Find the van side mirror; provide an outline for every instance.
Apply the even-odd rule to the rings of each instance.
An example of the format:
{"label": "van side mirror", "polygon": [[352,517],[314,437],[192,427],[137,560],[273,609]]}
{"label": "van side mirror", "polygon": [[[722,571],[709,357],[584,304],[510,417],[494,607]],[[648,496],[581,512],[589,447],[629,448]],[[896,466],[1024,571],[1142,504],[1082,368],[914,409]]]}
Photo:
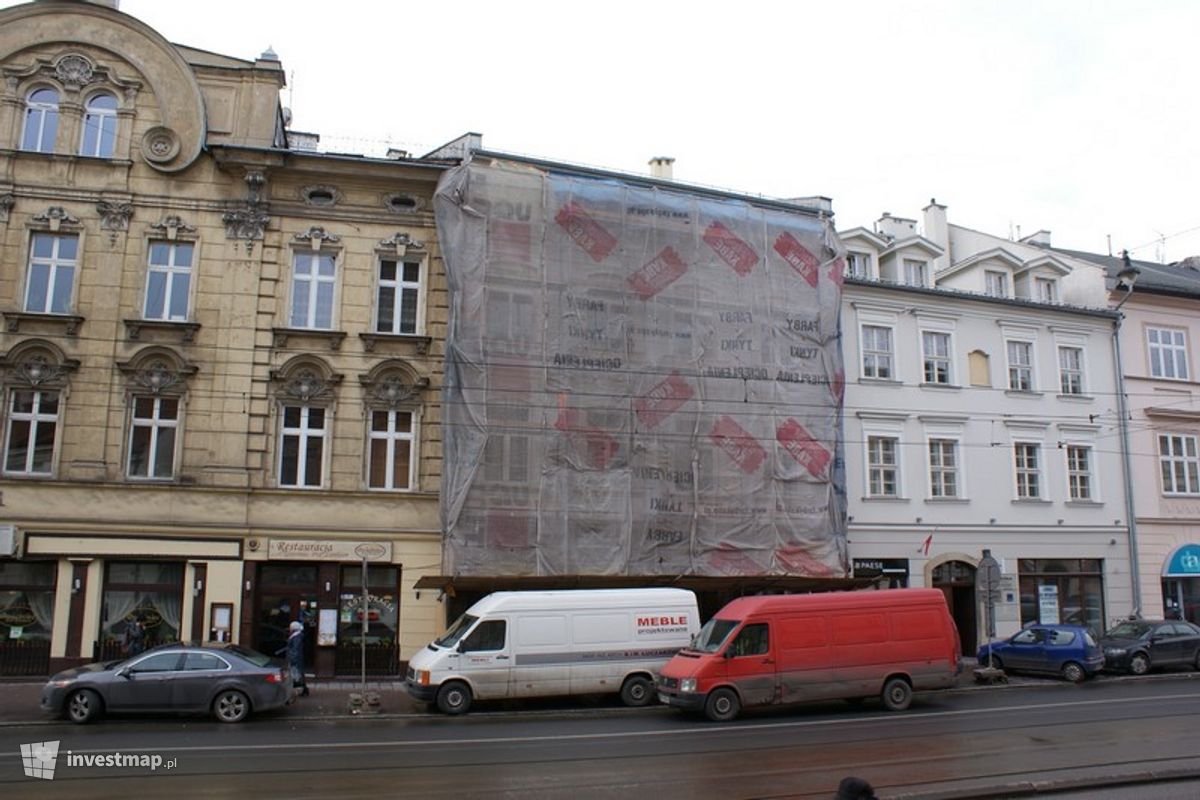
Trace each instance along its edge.
{"label": "van side mirror", "polygon": [[735,655],[734,650],[731,646],[723,652],[723,658],[728,659],[732,659]]}
{"label": "van side mirror", "polygon": [[456,645],[455,649],[457,653],[462,653],[466,652],[465,647],[465,642],[460,640]]}

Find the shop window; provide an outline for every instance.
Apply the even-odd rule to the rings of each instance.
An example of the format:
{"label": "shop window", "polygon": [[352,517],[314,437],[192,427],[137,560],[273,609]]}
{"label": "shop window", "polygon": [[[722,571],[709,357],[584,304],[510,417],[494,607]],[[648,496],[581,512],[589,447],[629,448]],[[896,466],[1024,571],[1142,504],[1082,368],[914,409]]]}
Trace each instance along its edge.
{"label": "shop window", "polygon": [[[367,594],[368,599],[366,643],[370,646],[390,647],[397,642],[398,624],[398,593],[399,568],[392,566],[368,565]],[[362,585],[362,566],[343,566],[341,572],[338,635],[337,639],[339,647],[361,647],[363,634]]]}
{"label": "shop window", "polygon": [[52,635],[54,611],[57,562],[49,561],[1,561],[0,566],[0,645],[18,642],[49,641]]}
{"label": "shop window", "polygon": [[1100,634],[1105,630],[1104,609],[1104,594],[1102,561],[1094,559],[1022,559],[1018,561],[1021,610],[1021,623],[1074,624],[1086,626]]}
{"label": "shop window", "polygon": [[27,95],[21,149],[27,151],[49,153],[54,151],[59,115],[59,96],[57,91],[51,88],[42,87],[34,90]]}
{"label": "shop window", "polygon": [[101,636],[105,648],[118,647],[124,655],[163,644],[179,641],[180,632],[184,565],[178,562],[115,561],[107,563],[103,594]]}

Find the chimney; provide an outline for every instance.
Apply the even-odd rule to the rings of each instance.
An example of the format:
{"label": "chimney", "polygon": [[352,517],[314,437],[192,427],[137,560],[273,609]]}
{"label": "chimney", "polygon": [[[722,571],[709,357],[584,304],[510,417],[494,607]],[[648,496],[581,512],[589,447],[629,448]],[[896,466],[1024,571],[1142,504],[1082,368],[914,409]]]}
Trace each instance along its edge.
{"label": "chimney", "polygon": [[1022,243],[1047,248],[1051,247],[1051,232],[1043,229],[1024,237],[1019,240]]}
{"label": "chimney", "polygon": [[880,219],[875,224],[875,232],[890,240],[901,240],[916,236],[916,220],[891,216],[889,212],[884,212]]}
{"label": "chimney", "polygon": [[675,159],[671,157],[664,157],[660,156],[650,159],[649,164],[651,171],[651,176],[656,179],[665,180],[673,180],[673,164]]}
{"label": "chimney", "polygon": [[930,203],[923,209],[924,217],[924,233],[925,237],[943,249],[944,254],[933,260],[933,269],[934,275],[952,264],[949,239],[946,206],[938,203],[932,197]]}

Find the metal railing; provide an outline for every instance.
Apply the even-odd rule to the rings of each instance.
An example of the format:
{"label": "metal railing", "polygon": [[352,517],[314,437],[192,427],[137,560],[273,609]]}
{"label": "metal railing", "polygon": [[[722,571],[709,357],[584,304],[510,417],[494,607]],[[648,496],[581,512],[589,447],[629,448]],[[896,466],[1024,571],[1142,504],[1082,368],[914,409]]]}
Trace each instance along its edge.
{"label": "metal railing", "polygon": [[1,640],[0,645],[0,676],[10,677],[15,676],[49,676],[50,654],[50,640]]}
{"label": "metal railing", "polygon": [[[399,648],[397,644],[367,644],[366,649],[366,675],[371,676],[394,676],[400,674]],[[356,675],[362,672],[362,659],[361,644],[344,644],[337,647],[335,661],[335,674],[340,675]]]}

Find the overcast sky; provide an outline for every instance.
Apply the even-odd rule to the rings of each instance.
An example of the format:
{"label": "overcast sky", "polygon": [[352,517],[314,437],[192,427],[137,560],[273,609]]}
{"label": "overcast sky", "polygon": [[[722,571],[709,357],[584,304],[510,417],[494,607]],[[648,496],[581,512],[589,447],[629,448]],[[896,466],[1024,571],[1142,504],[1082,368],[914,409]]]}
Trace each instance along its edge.
{"label": "overcast sky", "polygon": [[389,144],[419,155],[469,130],[483,133],[486,148],[645,174],[650,156],[675,157],[675,179],[775,197],[831,196],[839,228],[868,226],[884,212],[916,218],[931,197],[948,206],[950,222],[1005,236],[1052,230],[1054,245],[1101,252],[1129,247],[1139,259],[1174,261],[1200,252],[1200,158],[1200,96],[1195,42],[1200,31],[1200,4],[1193,0],[930,2],[843,0],[824,2],[608,2],[601,4],[510,2],[207,1],[121,0],[119,8],[153,26],[171,41],[250,60],[272,46],[290,79],[282,101],[294,111],[294,128],[322,134],[322,149],[380,155]]}

